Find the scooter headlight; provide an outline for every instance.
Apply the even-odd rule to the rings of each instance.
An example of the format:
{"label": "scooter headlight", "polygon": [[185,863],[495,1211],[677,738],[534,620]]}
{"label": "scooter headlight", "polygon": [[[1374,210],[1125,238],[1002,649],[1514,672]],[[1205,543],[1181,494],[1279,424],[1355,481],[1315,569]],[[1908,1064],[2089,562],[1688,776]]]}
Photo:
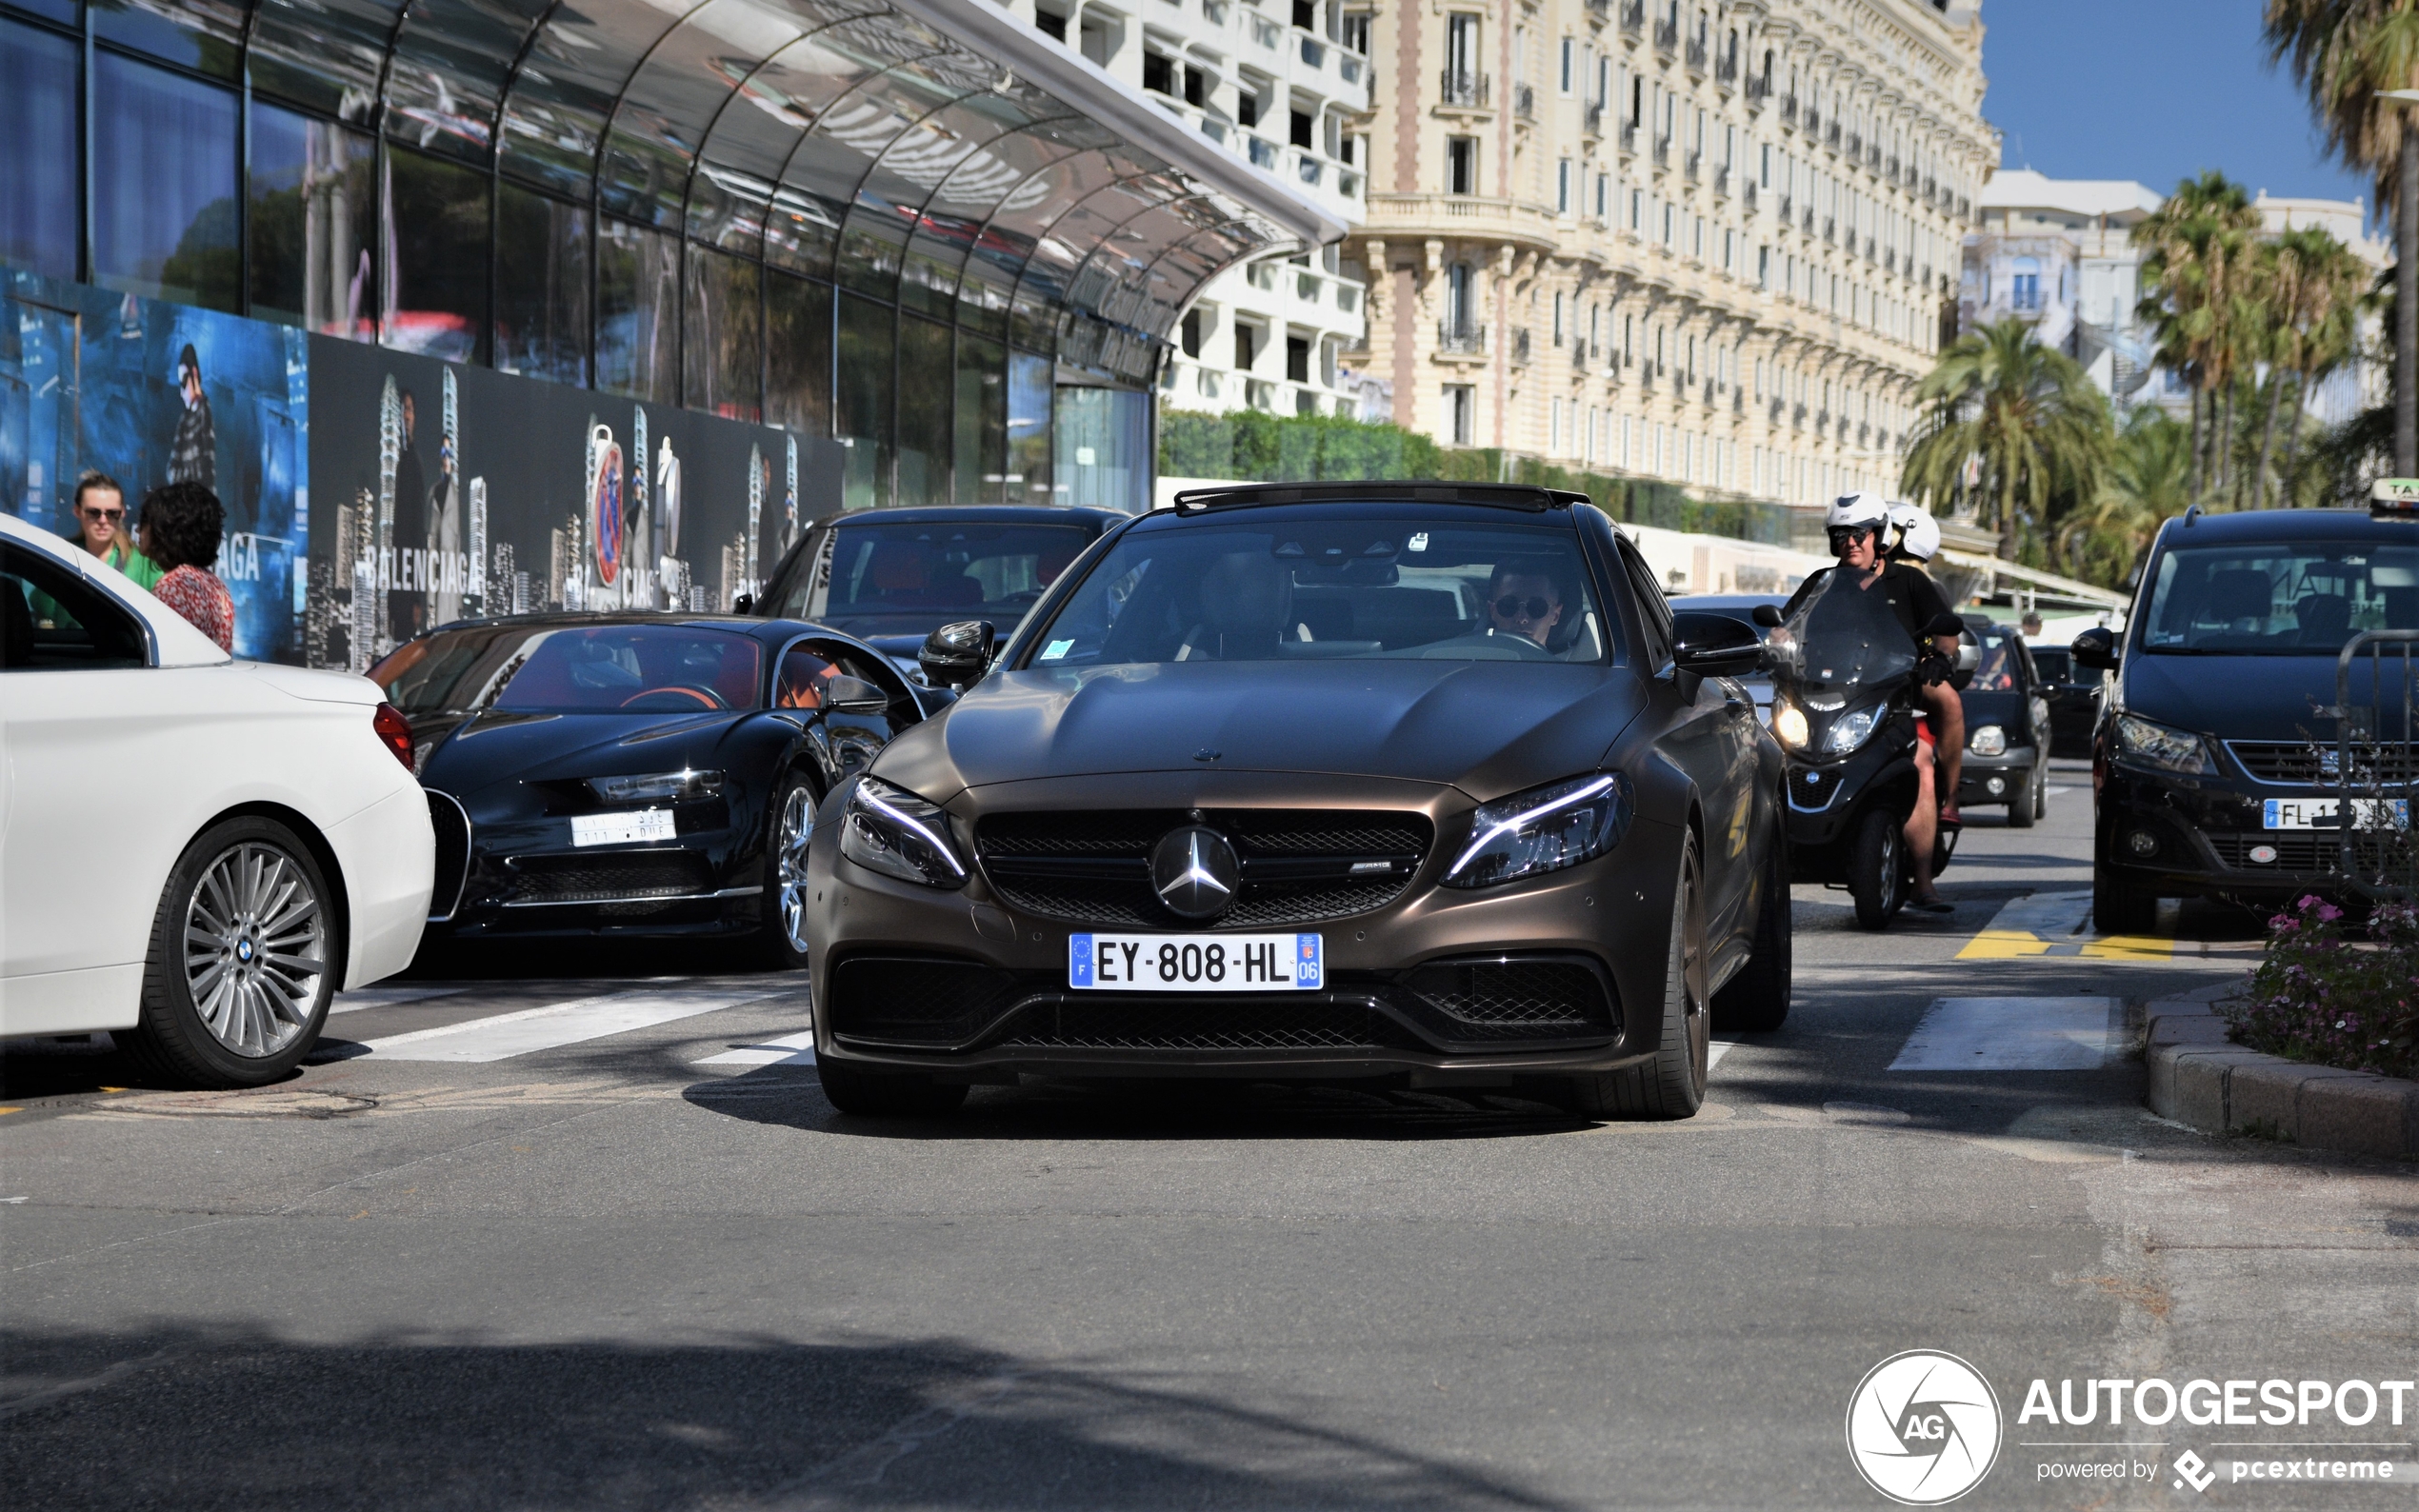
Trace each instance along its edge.
{"label": "scooter headlight", "polygon": [[1804,746],[1809,737],[1809,725],[1804,713],[1791,704],[1776,703],[1772,712],[1770,727],[1777,742],[1787,748],[1798,749]]}
{"label": "scooter headlight", "polygon": [[1840,718],[1829,726],[1822,740],[1822,750],[1827,755],[1844,755],[1857,750],[1869,739],[1880,722],[1882,711],[1878,705],[1854,711]]}

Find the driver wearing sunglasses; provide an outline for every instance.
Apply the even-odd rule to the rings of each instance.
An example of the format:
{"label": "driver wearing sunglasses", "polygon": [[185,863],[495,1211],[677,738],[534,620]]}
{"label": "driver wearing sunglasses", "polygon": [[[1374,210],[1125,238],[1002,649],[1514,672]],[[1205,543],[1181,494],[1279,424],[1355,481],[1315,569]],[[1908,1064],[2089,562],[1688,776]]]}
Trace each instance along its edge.
{"label": "driver wearing sunglasses", "polygon": [[1497,564],[1490,577],[1488,606],[1490,634],[1519,637],[1543,650],[1563,614],[1563,597],[1550,570],[1541,564],[1511,560]]}

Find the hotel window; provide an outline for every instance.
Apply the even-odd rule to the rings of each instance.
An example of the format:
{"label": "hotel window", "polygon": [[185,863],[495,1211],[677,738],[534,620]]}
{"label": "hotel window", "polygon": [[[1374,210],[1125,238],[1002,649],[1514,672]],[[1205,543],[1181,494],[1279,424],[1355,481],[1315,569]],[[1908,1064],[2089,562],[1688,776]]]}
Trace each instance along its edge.
{"label": "hotel window", "polygon": [[1556,180],[1557,186],[1557,213],[1567,215],[1572,211],[1572,179],[1573,166],[1571,160],[1566,157],[1558,160]]}

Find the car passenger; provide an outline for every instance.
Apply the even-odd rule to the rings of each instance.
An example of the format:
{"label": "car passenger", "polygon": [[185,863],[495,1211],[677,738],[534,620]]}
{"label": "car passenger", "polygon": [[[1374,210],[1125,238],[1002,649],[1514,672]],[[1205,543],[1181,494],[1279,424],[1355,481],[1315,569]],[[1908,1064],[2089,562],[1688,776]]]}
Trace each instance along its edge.
{"label": "car passenger", "polygon": [[[1938,740],[1940,811],[1944,823],[1961,823],[1958,801],[1967,734],[1961,694],[1951,683],[1944,681],[1926,685],[1920,689]],[[1891,518],[1897,536],[1892,558],[1905,563],[1917,578],[1929,586],[1931,582],[1920,566],[1937,554],[1941,541],[1938,524],[1929,513],[1908,502],[1891,506]],[[1943,637],[1944,653],[1954,657],[1956,648],[1954,641]],[[1945,607],[1946,599],[1933,585],[1932,593]]]}
{"label": "car passenger", "polygon": [[1516,637],[1545,650],[1563,615],[1563,596],[1549,565],[1537,562],[1509,559],[1495,566],[1490,577],[1488,602],[1489,634]]}

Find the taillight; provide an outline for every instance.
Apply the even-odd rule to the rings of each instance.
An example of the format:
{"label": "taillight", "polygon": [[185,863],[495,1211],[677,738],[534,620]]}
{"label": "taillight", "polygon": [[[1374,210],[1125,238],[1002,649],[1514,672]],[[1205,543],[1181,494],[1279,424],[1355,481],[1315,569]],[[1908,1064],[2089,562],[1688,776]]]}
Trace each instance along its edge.
{"label": "taillight", "polygon": [[376,707],[373,717],[373,727],[378,740],[410,770],[413,769],[413,740],[411,728],[407,719],[390,704],[382,702]]}

